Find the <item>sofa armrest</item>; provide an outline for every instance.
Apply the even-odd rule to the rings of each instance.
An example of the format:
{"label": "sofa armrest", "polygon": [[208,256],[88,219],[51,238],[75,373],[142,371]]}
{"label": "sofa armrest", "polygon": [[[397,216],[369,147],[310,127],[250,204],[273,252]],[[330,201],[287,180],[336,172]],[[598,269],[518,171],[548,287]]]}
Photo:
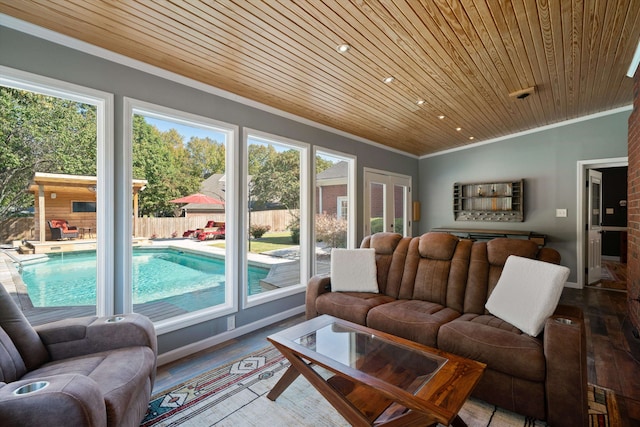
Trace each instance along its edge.
{"label": "sofa armrest", "polygon": [[157,339],[153,323],[145,316],[134,313],[114,316],[98,317],[71,318],[38,326],[35,329],[48,350],[52,360],[58,360],[126,347],[135,346],[148,346],[157,355]]}
{"label": "sofa armrest", "polygon": [[[107,425],[107,417],[104,397],[95,381],[86,376],[75,374],[61,374],[12,382],[8,384],[0,383],[0,418],[3,426],[32,426],[39,425],[94,426],[99,427]],[[47,382],[47,386],[39,390],[15,395],[15,391],[28,384],[34,384],[40,382]]]}
{"label": "sofa armrest", "polygon": [[319,314],[316,309],[315,302],[319,295],[331,291],[331,279],[329,274],[319,274],[311,277],[307,285],[306,294],[306,318],[310,319],[318,316]]}
{"label": "sofa armrest", "polygon": [[587,427],[588,423],[587,376],[586,333],[582,312],[578,307],[558,306],[557,311],[545,322],[544,337],[544,350],[546,361],[546,394],[548,413],[547,421],[550,425],[557,426],[566,425]]}

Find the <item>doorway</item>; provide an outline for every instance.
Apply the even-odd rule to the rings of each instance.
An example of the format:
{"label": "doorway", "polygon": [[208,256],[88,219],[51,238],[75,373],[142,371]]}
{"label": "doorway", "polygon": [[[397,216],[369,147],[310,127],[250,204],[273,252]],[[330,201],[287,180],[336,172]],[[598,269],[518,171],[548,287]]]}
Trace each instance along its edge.
{"label": "doorway", "polygon": [[378,232],[395,232],[407,237],[411,235],[410,209],[411,191],[411,177],[365,168],[364,175],[365,196],[364,201],[364,235],[369,235]]}
{"label": "doorway", "polygon": [[626,184],[627,186],[626,173],[629,158],[598,159],[578,162],[577,219],[577,239],[576,243],[577,265],[577,287],[592,286],[609,289],[626,290]]}

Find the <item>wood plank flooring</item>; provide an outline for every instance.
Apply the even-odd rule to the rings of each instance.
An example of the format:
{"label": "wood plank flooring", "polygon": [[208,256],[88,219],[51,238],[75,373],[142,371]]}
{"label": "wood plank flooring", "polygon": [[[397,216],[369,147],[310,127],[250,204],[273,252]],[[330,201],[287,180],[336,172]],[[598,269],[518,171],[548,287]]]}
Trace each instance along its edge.
{"label": "wood plank flooring", "polygon": [[[622,427],[631,427],[640,426],[640,362],[632,358],[629,346],[622,332],[622,325],[626,316],[626,293],[602,289],[588,288],[581,290],[566,288],[563,293],[560,303],[576,305],[584,310],[587,329],[588,363],[589,382],[614,390],[618,398]],[[167,388],[181,383],[216,366],[229,362],[251,353],[267,345],[266,336],[294,325],[304,320],[304,316],[300,315],[236,339],[231,340],[185,358],[159,367],[154,392],[158,392]]]}

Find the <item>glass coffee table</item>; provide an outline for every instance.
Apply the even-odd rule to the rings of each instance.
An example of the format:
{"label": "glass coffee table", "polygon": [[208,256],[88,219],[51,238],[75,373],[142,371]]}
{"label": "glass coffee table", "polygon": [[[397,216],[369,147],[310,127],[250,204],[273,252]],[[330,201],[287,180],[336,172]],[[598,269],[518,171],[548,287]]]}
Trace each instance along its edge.
{"label": "glass coffee table", "polygon": [[[439,422],[444,425],[467,426],[457,414],[480,379],[485,368],[484,364],[440,351],[414,342],[333,317],[323,315],[274,334],[267,338],[292,364],[266,397],[275,401],[299,375],[303,375],[346,420],[354,426],[389,425],[403,426],[434,425]],[[325,379],[313,367],[320,366],[332,373],[332,377]]]}

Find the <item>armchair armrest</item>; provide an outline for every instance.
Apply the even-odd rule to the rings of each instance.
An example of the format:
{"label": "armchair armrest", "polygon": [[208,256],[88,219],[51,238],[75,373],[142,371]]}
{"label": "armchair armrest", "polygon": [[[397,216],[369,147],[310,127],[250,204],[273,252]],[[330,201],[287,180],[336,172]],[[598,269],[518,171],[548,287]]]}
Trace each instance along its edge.
{"label": "armchair armrest", "polygon": [[136,346],[148,346],[157,355],[157,339],[153,323],[145,316],[134,313],[115,316],[72,318],[46,324],[36,327],[36,331],[49,352],[52,360],[57,360],[125,347]]}
{"label": "armchair armrest", "polygon": [[311,277],[307,285],[305,302],[306,306],[306,318],[310,319],[318,316],[319,313],[317,312],[315,302],[319,295],[331,291],[331,279],[329,274],[319,274]]}
{"label": "armchair armrest", "polygon": [[586,335],[582,311],[579,308],[559,305],[554,314],[545,323],[543,342],[546,361],[546,387],[548,415],[547,423],[554,425],[588,426],[587,371]]}
{"label": "armchair armrest", "polygon": [[[85,376],[74,374],[62,374],[34,379],[29,379],[13,382],[8,384],[0,383],[0,417],[3,426],[53,425],[84,426],[106,426],[107,422],[106,407],[104,401],[104,397],[95,381]],[[28,384],[32,384],[45,381],[48,386],[35,391],[19,394],[13,392]]]}

